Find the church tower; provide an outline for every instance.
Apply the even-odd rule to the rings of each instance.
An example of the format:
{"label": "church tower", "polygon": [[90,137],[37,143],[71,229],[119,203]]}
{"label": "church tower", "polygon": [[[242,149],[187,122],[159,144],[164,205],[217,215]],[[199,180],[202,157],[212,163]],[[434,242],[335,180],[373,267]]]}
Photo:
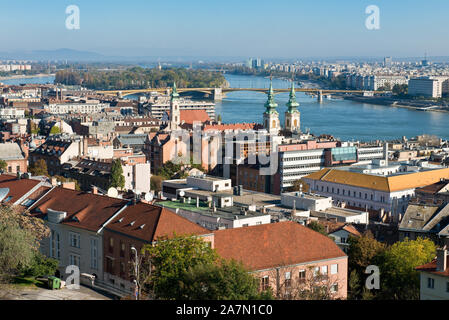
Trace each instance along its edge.
{"label": "church tower", "polygon": [[278,112],[276,111],[276,107],[278,106],[274,100],[274,93],[272,85],[272,83],[270,80],[270,88],[268,94],[268,99],[266,103],[265,102],[265,107],[266,109],[263,115],[264,125],[265,129],[271,134],[278,134],[280,129],[279,116]]}
{"label": "church tower", "polygon": [[180,118],[180,110],[179,95],[177,91],[176,84],[175,82],[174,82],[171,94],[170,105],[169,130],[177,130],[181,121]]}
{"label": "church tower", "polygon": [[285,130],[291,132],[291,133],[296,132],[300,132],[300,112],[296,108],[300,105],[299,104],[296,100],[295,88],[294,87],[294,83],[292,80],[292,83],[289,100],[287,104],[286,105],[288,108],[286,112],[285,113]]}

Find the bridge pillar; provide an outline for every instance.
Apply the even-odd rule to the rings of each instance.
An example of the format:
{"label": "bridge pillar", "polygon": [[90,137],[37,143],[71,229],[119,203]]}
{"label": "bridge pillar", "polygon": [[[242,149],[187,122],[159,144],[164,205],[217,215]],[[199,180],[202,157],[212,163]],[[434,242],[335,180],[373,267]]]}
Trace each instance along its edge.
{"label": "bridge pillar", "polygon": [[216,100],[221,101],[224,97],[224,95],[222,91],[222,88],[214,88],[213,95],[213,99]]}
{"label": "bridge pillar", "polygon": [[117,97],[121,99],[122,97],[123,99],[122,91],[120,91],[117,93]]}
{"label": "bridge pillar", "polygon": [[321,103],[323,102],[323,93],[321,89],[318,93],[317,98],[318,102]]}

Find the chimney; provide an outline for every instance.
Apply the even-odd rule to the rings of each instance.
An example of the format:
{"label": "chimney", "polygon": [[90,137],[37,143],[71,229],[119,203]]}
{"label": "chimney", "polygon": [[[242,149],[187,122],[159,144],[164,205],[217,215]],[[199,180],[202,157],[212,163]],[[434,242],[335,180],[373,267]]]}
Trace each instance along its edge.
{"label": "chimney", "polygon": [[437,249],[437,271],[438,271],[442,272],[446,270],[447,266],[447,253],[446,246],[445,246],[442,248]]}
{"label": "chimney", "polygon": [[62,187],[65,189],[74,190],[76,189],[76,185],[75,182],[71,181],[73,182],[64,182],[62,183]]}
{"label": "chimney", "polygon": [[96,186],[92,186],[92,194],[93,194],[97,195],[98,193],[98,188]]}

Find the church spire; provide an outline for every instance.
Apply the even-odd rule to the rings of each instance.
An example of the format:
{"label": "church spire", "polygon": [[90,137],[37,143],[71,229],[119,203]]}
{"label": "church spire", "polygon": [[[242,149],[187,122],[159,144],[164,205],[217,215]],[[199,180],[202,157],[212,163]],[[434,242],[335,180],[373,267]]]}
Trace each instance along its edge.
{"label": "church spire", "polygon": [[292,84],[290,92],[289,99],[288,103],[286,105],[288,108],[287,112],[292,113],[298,112],[297,108],[299,105],[300,104],[296,101],[296,97],[294,85],[294,81],[292,81]]}
{"label": "church spire", "polygon": [[267,102],[265,103],[266,111],[264,112],[269,113],[277,113],[276,108],[279,105],[275,102],[274,97],[274,92],[272,84],[272,80],[270,78],[270,87],[269,89]]}
{"label": "church spire", "polygon": [[179,97],[179,95],[177,91],[176,82],[173,82],[173,86],[171,94],[171,99],[174,99]]}

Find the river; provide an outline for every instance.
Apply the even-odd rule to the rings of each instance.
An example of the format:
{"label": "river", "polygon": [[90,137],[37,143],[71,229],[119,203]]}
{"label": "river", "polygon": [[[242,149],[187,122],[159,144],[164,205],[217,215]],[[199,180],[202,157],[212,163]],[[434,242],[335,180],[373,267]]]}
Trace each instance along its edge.
{"label": "river", "polygon": [[[323,103],[318,103],[316,98],[297,92],[297,100],[300,104],[299,109],[301,113],[301,128],[304,132],[309,129],[314,135],[329,134],[344,140],[358,140],[363,141],[396,139],[404,136],[411,137],[423,134],[433,134],[445,139],[449,139],[449,113],[416,111],[404,108],[365,104],[348,100],[330,99],[324,99]],[[266,94],[254,92],[230,92],[223,101],[216,103],[216,115],[221,114],[224,123],[243,122],[257,122],[262,123]],[[269,79],[261,77],[225,74],[225,76],[231,87],[260,88],[269,88]],[[282,124],[288,98],[288,93],[276,94],[275,99],[278,104],[278,110]],[[273,88],[289,88],[291,84],[287,81],[279,79],[273,79]]]}
{"label": "river", "polygon": [[[299,109],[301,113],[301,129],[304,131],[308,130],[315,135],[330,134],[343,140],[358,140],[363,141],[396,139],[405,136],[409,138],[417,135],[426,134],[436,135],[445,139],[449,139],[449,113],[416,111],[404,108],[365,104],[348,100],[330,99],[324,99],[323,103],[318,103],[316,99],[303,93],[297,93],[297,100],[300,104]],[[216,115],[220,114],[224,123],[249,122],[257,122],[262,123],[266,94],[254,92],[231,92],[220,102],[216,101]],[[262,77],[225,74],[225,76],[231,87],[260,88],[269,88],[269,79]],[[36,78],[14,79],[0,81],[6,84],[37,83],[53,83],[54,76]],[[288,100],[288,93],[282,93],[275,96],[282,124],[286,108],[285,104]],[[273,88],[290,88],[290,82],[279,79],[273,79]]]}

